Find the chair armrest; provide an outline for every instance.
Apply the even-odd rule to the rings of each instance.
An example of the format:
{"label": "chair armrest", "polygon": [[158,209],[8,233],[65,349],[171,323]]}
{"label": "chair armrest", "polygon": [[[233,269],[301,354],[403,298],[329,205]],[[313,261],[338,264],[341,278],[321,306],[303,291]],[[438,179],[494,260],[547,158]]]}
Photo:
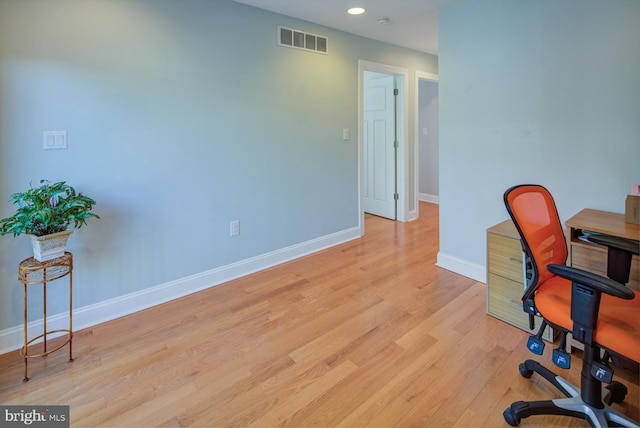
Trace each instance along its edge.
{"label": "chair armrest", "polygon": [[552,273],[583,285],[589,288],[620,298],[627,300],[632,300],[635,296],[634,292],[620,283],[611,279],[584,270],[569,266],[557,264],[548,264],[547,269]]}
{"label": "chair armrest", "polygon": [[598,233],[594,233],[592,234],[586,235],[586,239],[590,241],[607,247],[611,247],[637,255],[640,255],[640,241],[616,236],[609,235]]}

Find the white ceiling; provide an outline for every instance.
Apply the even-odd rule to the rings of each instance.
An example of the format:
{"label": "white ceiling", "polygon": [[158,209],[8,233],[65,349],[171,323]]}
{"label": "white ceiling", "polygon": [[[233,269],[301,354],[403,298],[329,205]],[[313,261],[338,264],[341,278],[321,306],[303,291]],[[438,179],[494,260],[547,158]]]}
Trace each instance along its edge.
{"label": "white ceiling", "polygon": [[[234,0],[234,1],[289,16],[301,19],[369,38],[387,42],[436,55],[438,54],[438,10],[442,7],[462,0]],[[363,15],[351,16],[346,13],[347,9],[354,6],[361,6],[367,10]],[[389,18],[388,23],[384,24],[377,23],[380,18]]]}

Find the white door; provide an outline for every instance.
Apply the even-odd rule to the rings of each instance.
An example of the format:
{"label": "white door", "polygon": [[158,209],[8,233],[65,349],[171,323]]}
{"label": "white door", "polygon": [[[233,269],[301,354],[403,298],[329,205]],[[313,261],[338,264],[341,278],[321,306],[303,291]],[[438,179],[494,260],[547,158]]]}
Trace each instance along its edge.
{"label": "white door", "polygon": [[364,137],[364,178],[363,193],[364,212],[396,220],[397,201],[395,197],[396,191],[396,166],[395,123],[394,76],[384,76],[365,80],[363,125]]}

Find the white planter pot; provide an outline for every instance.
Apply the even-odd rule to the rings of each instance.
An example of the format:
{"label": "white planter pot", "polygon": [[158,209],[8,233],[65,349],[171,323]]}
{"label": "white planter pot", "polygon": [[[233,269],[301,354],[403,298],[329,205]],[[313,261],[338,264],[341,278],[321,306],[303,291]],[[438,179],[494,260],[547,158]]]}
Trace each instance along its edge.
{"label": "white planter pot", "polygon": [[60,232],[42,236],[28,235],[30,236],[32,245],[34,258],[40,262],[51,260],[55,258],[63,256],[66,248],[68,237],[74,230],[68,230]]}

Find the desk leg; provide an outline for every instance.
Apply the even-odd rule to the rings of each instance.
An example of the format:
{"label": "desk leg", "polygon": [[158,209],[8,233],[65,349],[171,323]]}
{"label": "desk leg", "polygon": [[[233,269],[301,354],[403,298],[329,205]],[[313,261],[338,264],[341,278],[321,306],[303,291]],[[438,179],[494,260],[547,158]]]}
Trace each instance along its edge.
{"label": "desk leg", "polygon": [[27,320],[27,283],[23,284],[24,288],[23,297],[23,304],[24,308],[23,313],[24,317],[23,321],[24,337],[23,360],[24,360],[23,367],[24,365],[24,376],[23,381],[25,382],[29,380],[28,375],[28,360],[27,343],[28,345],[27,332],[28,327],[27,325],[28,321]]}

